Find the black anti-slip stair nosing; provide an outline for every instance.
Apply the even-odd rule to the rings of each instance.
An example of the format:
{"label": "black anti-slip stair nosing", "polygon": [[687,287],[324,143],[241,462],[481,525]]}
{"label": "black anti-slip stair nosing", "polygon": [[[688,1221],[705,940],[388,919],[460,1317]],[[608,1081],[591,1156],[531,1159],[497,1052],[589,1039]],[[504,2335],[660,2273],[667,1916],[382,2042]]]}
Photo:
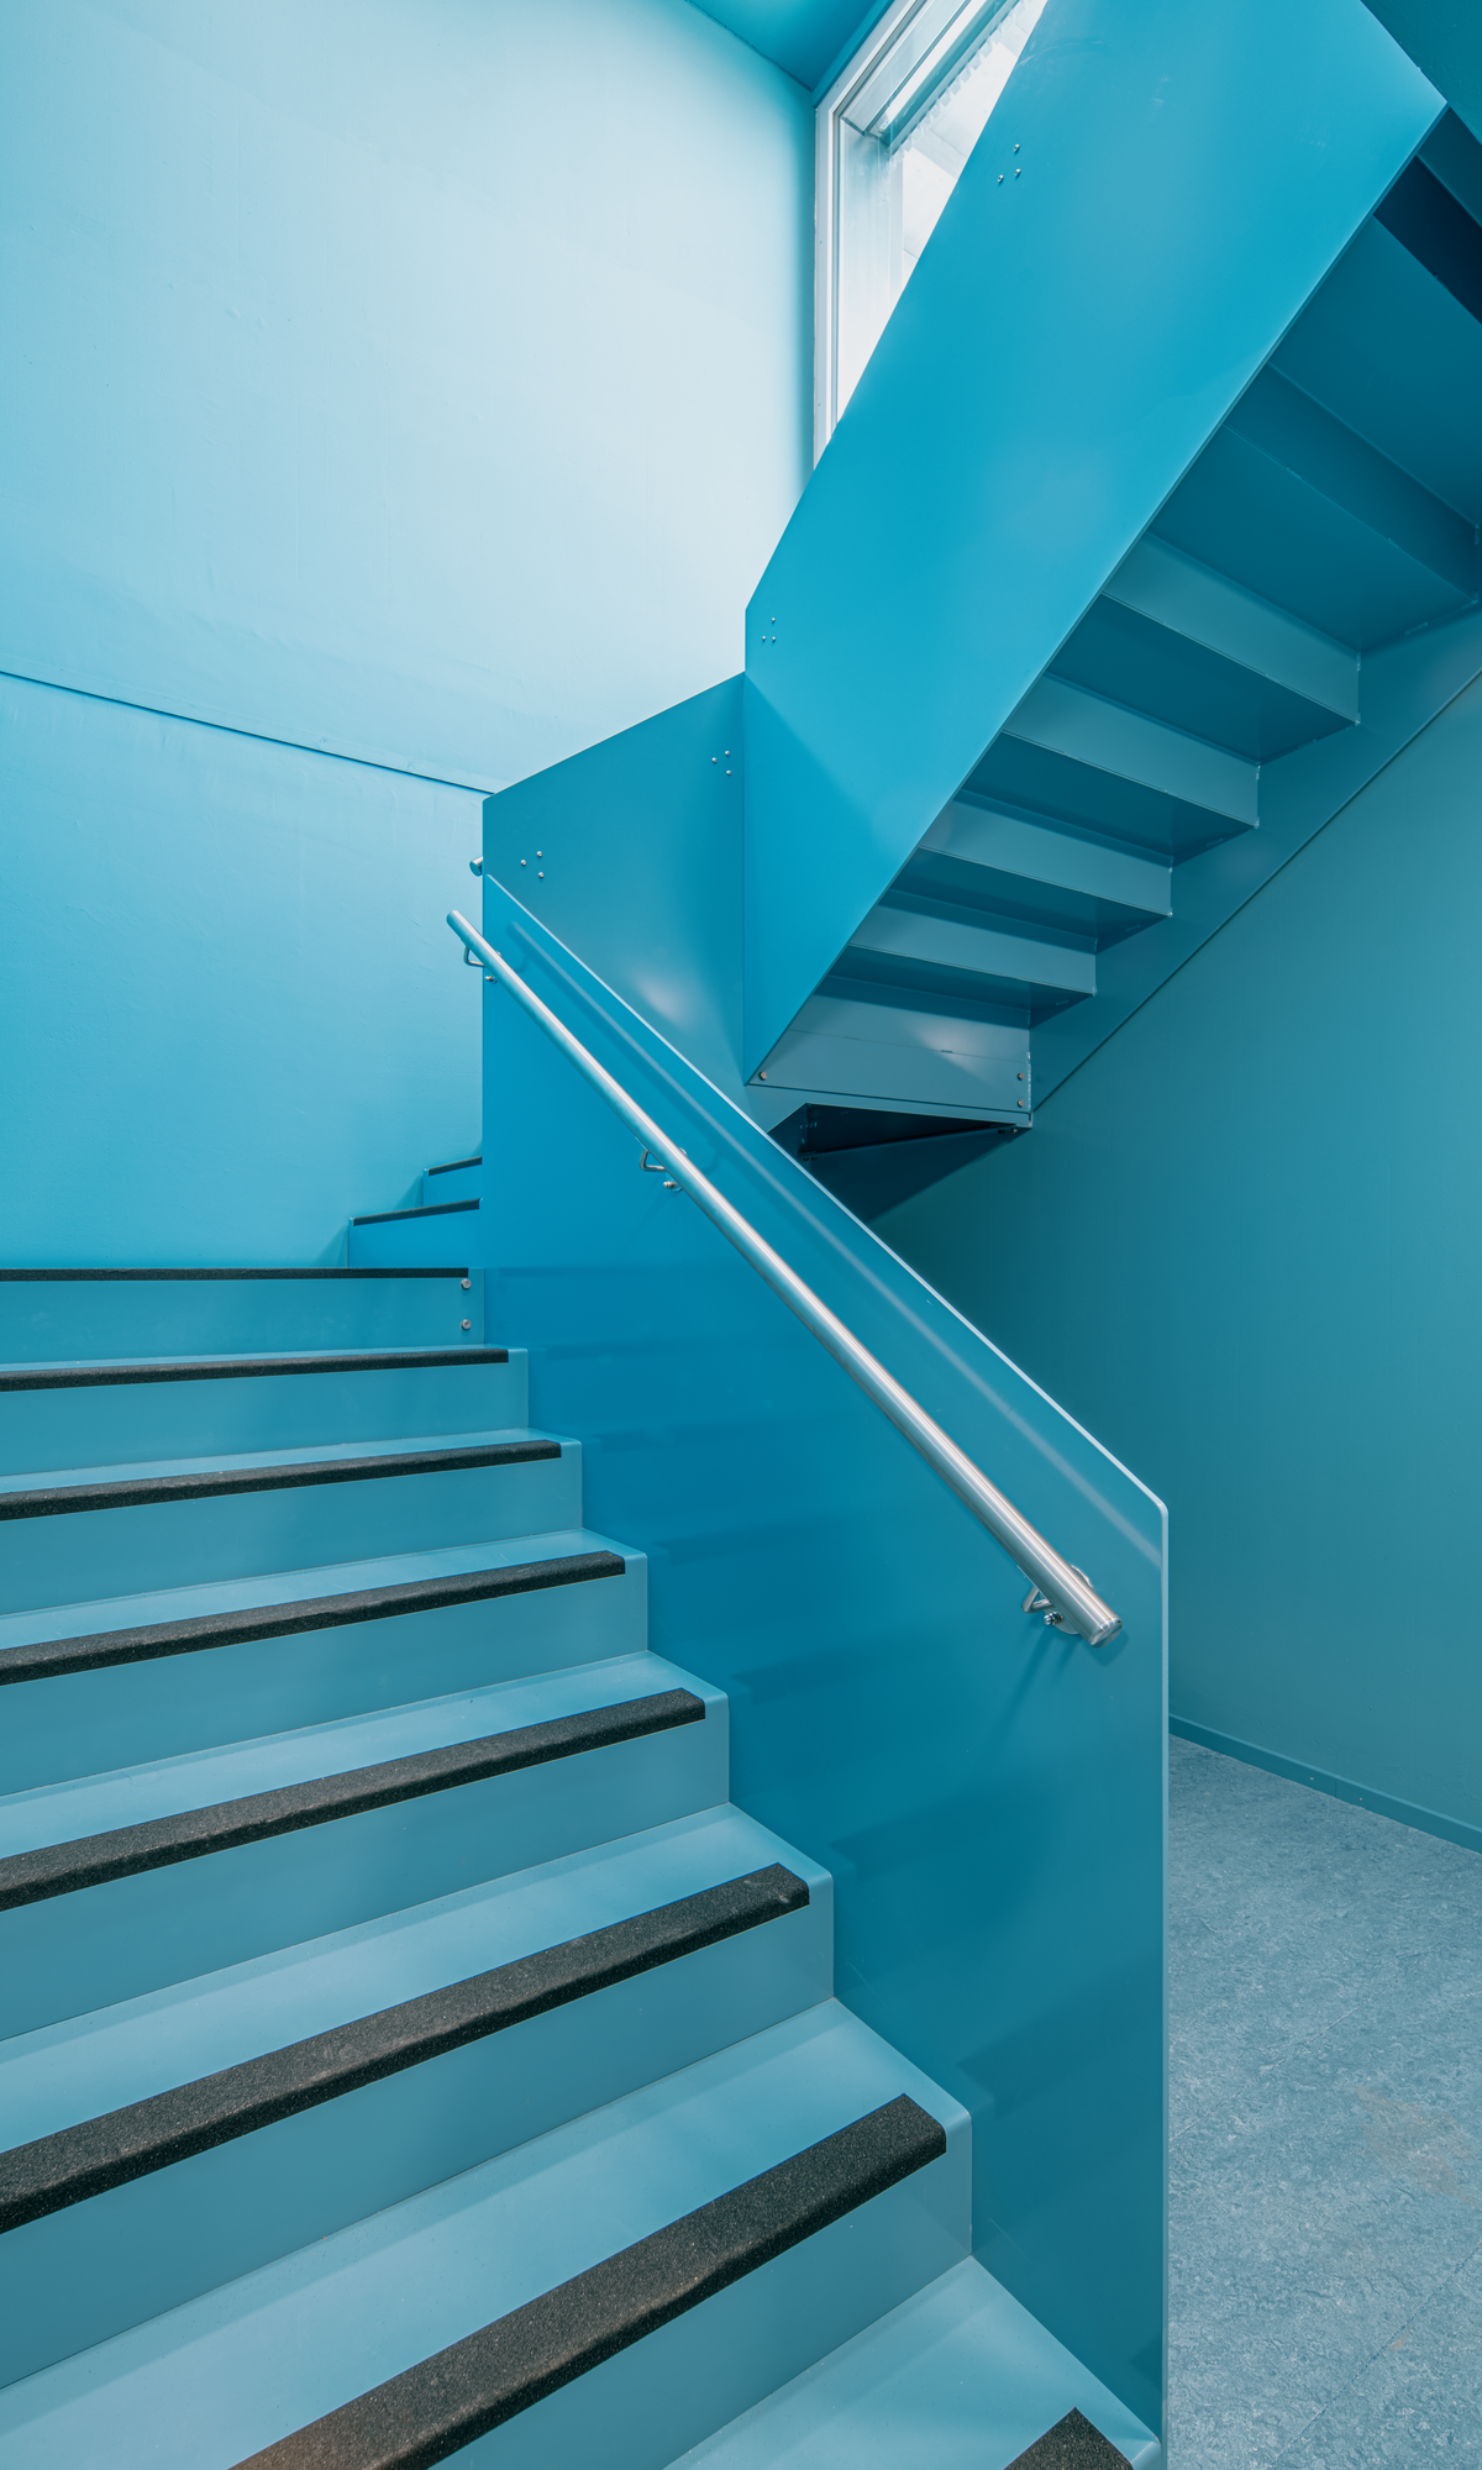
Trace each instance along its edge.
{"label": "black anti-slip stair nosing", "polygon": [[425,1204],[398,1210],[364,1215],[353,1218],[350,1223],[358,1227],[404,1220],[425,1219],[436,1216],[477,1211],[479,1207],[478,1199],[465,1199],[446,1204]]}
{"label": "black anti-slip stair nosing", "polygon": [[491,1569],[476,1570],[158,1624],[56,1639],[0,1651],[0,1686],[104,1669],[114,1666],[452,1607],[624,1575],[624,1558],[606,1549]]}
{"label": "black anti-slip stair nosing", "polygon": [[808,1885],[780,1863],[758,1870],[9,2150],[0,2154],[0,2232],[13,2229],[761,1926],[809,1905]]}
{"label": "black anti-slip stair nosing", "polygon": [[1009,2465],[1009,2470],[1129,2470],[1127,2458],[1077,2409],[1073,2409]]}
{"label": "black anti-slip stair nosing", "polygon": [[426,2470],[819,2232],[946,2153],[945,2132],[909,2095],[900,2097],[249,2458],[236,2470]]}
{"label": "black anti-slip stair nosing", "polygon": [[389,1451],[362,1458],[279,1463],[258,1467],[208,1470],[197,1473],[133,1478],[93,1484],[68,1485],[0,1494],[0,1521],[153,1505],[404,1476],[445,1473],[556,1459],[561,1456],[561,1443],[547,1438],[429,1451]]}
{"label": "black anti-slip stair nosing", "polygon": [[464,1278],[472,1274],[467,1264],[429,1267],[364,1267],[0,1268],[0,1284],[11,1282],[244,1282],[274,1280],[329,1281]]}
{"label": "black anti-slip stair nosing", "polygon": [[482,1154],[448,1162],[428,1168],[426,1172],[431,1176],[481,1166],[482,1162]]}
{"label": "black anti-slip stair nosing", "polygon": [[507,1348],[463,1346],[250,1357],[193,1357],[176,1361],[118,1360],[46,1367],[10,1366],[0,1368],[0,1393],[318,1374],[507,1364]]}
{"label": "black anti-slip stair nosing", "polygon": [[0,1912],[421,1797],[639,1739],[705,1719],[704,1701],[678,1688],[308,1781],[0,1858]]}

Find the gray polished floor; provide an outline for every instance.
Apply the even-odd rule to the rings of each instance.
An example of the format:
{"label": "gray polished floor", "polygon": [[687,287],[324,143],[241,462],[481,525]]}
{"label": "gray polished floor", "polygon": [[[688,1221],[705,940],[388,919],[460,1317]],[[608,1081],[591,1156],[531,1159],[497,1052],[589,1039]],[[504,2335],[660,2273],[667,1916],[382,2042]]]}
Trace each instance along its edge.
{"label": "gray polished floor", "polygon": [[1170,2470],[1427,2470],[1432,2463],[1482,2466],[1482,1857],[1177,1739],[1172,1740],[1172,2389]]}

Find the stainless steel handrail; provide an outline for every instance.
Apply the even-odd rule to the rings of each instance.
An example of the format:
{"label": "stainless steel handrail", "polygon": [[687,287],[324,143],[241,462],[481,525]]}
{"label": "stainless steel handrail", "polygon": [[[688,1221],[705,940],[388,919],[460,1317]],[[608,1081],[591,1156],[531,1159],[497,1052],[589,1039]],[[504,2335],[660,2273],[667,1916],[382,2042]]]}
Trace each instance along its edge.
{"label": "stainless steel handrail", "polygon": [[1052,1547],[703,1174],[567,1028],[494,947],[456,911],[448,914],[448,924],[494,980],[506,988],[664,1168],[668,1187],[685,1190],[1033,1582],[1024,1610],[1042,1610],[1049,1624],[1079,1633],[1093,1646],[1104,1645],[1120,1633],[1122,1622],[1083,1576]]}

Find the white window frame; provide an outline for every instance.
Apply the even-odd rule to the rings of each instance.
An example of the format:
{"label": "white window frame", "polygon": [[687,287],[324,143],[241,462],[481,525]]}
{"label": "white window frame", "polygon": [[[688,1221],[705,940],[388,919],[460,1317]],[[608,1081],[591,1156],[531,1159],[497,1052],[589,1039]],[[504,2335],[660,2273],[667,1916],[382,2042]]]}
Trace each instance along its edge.
{"label": "white window frame", "polygon": [[[839,205],[841,181],[841,122],[863,86],[878,73],[892,51],[908,37],[911,24],[934,0],[893,0],[819,102],[816,113],[815,190],[814,462],[818,461],[838,420]],[[1012,0],[1002,0],[1005,11]]]}

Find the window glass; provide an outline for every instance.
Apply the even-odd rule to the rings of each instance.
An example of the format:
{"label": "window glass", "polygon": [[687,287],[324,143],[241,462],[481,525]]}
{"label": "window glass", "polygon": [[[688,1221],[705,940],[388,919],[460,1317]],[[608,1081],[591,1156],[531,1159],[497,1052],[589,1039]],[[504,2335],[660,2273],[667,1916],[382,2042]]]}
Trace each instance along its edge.
{"label": "window glass", "polygon": [[818,451],[844,407],[1045,4],[1045,0],[917,0],[917,5],[891,11],[820,107],[820,174],[828,187],[820,224]]}

